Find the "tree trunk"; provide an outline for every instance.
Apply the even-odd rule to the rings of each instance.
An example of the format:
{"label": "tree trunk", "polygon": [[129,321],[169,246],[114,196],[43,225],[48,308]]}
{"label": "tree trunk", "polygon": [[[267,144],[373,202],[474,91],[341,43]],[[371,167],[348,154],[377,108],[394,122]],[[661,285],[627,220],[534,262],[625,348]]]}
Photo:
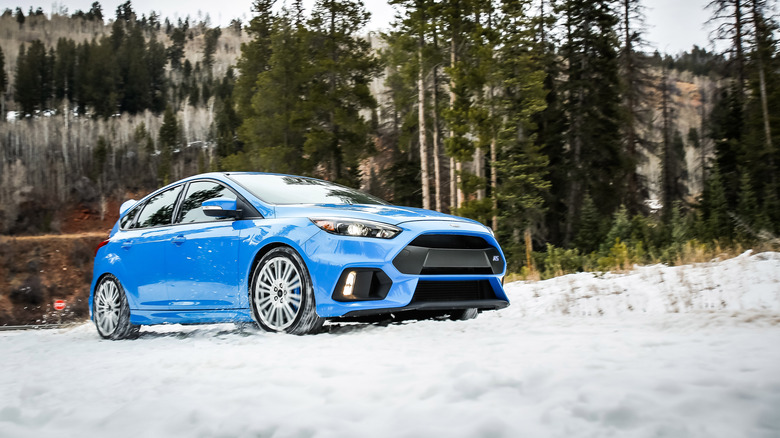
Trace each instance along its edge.
{"label": "tree trunk", "polygon": [[533,252],[532,243],[532,235],[530,227],[526,227],[524,231],[524,238],[526,258],[526,266],[527,264],[529,274],[534,273],[535,269],[532,258],[532,250]]}
{"label": "tree trunk", "polygon": [[627,202],[629,210],[633,213],[637,213],[639,208],[639,186],[636,166],[638,161],[636,143],[637,143],[636,120],[637,103],[635,99],[635,91],[632,87],[637,87],[636,80],[636,73],[632,57],[634,56],[631,40],[630,21],[630,12],[631,0],[623,0],[624,37],[625,41],[624,52],[625,80],[627,85],[626,96],[627,112],[626,151],[628,156],[632,163],[632,168],[628,171],[627,186]]}
{"label": "tree trunk", "polygon": [[756,34],[756,50],[757,54],[756,58],[759,77],[759,83],[765,141],[765,146],[771,170],[771,183],[774,188],[776,185],[776,176],[774,170],[774,163],[772,138],[768,106],[765,76],[761,47],[759,47],[760,41],[758,33],[763,26],[759,12],[755,0],[752,4],[752,10],[754,26]]}
{"label": "tree trunk", "polygon": [[664,216],[668,218],[674,201],[673,197],[674,189],[674,178],[672,148],[670,137],[671,121],[671,117],[669,105],[670,95],[668,72],[665,68],[662,71],[661,94],[662,136],[662,182],[661,186],[662,192],[662,209]]}
{"label": "tree trunk", "polygon": [[[735,11],[734,15],[735,21],[735,33],[734,40],[736,55],[736,60],[738,72],[739,84],[738,91],[740,96],[744,98],[745,76],[745,66],[742,36],[742,5],[741,0],[735,0],[734,5]],[[744,102],[743,98],[740,102]]]}
{"label": "tree trunk", "polygon": [[457,192],[456,165],[454,158],[450,157],[450,167],[449,171],[450,181],[450,213],[454,214],[457,208]]}
{"label": "tree trunk", "polygon": [[[451,188],[451,203],[450,210],[453,211],[461,207],[463,200],[463,193],[461,189],[461,179],[462,163],[451,157],[451,167],[450,172],[451,180],[450,184]],[[451,40],[451,47],[450,56],[451,68],[455,68],[457,61],[457,57],[456,53],[457,47],[457,43],[454,34]],[[450,104],[453,108],[457,99],[454,91],[455,87],[454,78],[451,78],[450,87]],[[451,138],[455,136],[454,130],[451,130],[450,134]]]}
{"label": "tree trunk", "polygon": [[422,31],[419,38],[418,53],[419,62],[418,75],[418,122],[420,157],[423,209],[430,209],[431,205],[430,200],[430,186],[428,164],[428,157],[425,116],[425,90],[423,64],[423,49],[424,39],[423,41]]}
{"label": "tree trunk", "polygon": [[[477,147],[474,152],[473,158],[474,164],[475,176],[481,179],[485,177],[485,173],[484,152],[481,147]],[[477,190],[477,200],[483,200],[486,195],[486,191],[483,187]]]}
{"label": "tree trunk", "polygon": [[[434,167],[435,205],[436,211],[443,212],[442,199],[441,159],[440,141],[439,138],[440,134],[439,130],[438,111],[438,67],[434,66],[432,71],[433,77],[433,105],[432,118],[433,130],[432,134]],[[434,33],[434,45],[436,40]]]}
{"label": "tree trunk", "polygon": [[495,111],[493,103],[494,95],[494,90],[492,84],[489,88],[488,92],[490,103],[491,136],[490,145],[490,171],[491,169],[490,181],[492,205],[492,215],[491,226],[494,231],[496,231],[498,227],[498,216],[497,187],[497,135],[494,123]]}
{"label": "tree trunk", "polygon": [[497,159],[497,139],[494,132],[490,142],[491,176],[491,187],[492,209],[492,217],[491,226],[495,233],[498,228],[498,216],[497,177],[497,169],[496,165]]}
{"label": "tree trunk", "polygon": [[706,143],[708,136],[705,131],[706,115],[706,86],[702,83],[701,94],[701,109],[700,132],[700,155],[701,177],[701,193],[704,192],[706,181],[706,162],[707,152]]}

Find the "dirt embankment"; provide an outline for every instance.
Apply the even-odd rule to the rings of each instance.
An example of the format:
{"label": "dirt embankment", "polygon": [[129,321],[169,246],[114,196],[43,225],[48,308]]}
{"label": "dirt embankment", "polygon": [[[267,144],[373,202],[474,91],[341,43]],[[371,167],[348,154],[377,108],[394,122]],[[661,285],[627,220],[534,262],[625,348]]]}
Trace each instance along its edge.
{"label": "dirt embankment", "polygon": [[[100,242],[108,237],[110,228],[117,219],[118,206],[112,204],[108,214],[100,214],[87,208],[77,208],[64,214],[65,219],[61,229],[64,234],[56,234],[21,236],[0,236],[0,325],[49,324],[82,320],[88,317],[88,298],[95,249]],[[67,307],[60,312],[53,308],[54,300],[64,299]]]}

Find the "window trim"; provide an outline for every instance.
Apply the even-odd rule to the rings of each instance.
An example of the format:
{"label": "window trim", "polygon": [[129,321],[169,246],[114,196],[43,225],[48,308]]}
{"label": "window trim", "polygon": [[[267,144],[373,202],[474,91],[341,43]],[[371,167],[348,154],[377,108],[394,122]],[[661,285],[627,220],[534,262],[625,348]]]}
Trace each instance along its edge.
{"label": "window trim", "polygon": [[[172,214],[171,222],[167,224],[158,225],[143,227],[136,227],[140,215],[136,213],[136,216],[128,227],[128,228],[123,229],[128,231],[133,230],[142,230],[162,228],[174,225],[173,218],[173,214],[175,214],[183,192],[183,187],[174,202],[174,210]],[[163,190],[159,190],[146,197],[141,204],[132,209],[138,208],[142,209],[138,213],[142,213],[152,198],[166,191],[175,189],[186,185],[186,183],[182,183],[166,188]]]}
{"label": "window trim", "polygon": [[[178,195],[176,200],[171,223],[163,225],[159,225],[148,227],[136,227],[139,215],[146,206],[149,200],[166,190],[161,189],[149,195],[126,213],[125,215],[130,214],[133,210],[140,209],[131,222],[124,228],[120,225],[119,229],[125,231],[154,229],[172,226],[210,223],[231,222],[236,220],[253,219],[263,219],[265,218],[246,198],[225,182],[212,178],[198,178],[198,179],[187,181],[167,189],[173,189],[177,187],[182,187],[181,191]],[[250,210],[244,212],[250,214],[241,218],[231,218],[231,220],[204,221],[183,223],[180,216],[181,205],[187,192],[191,183],[197,182],[213,182],[222,185],[236,195],[236,199],[245,207]]]}
{"label": "window trim", "polygon": [[[199,178],[185,182],[186,186],[181,196],[177,201],[177,205],[174,214],[176,218],[172,225],[187,225],[213,223],[232,222],[237,220],[254,219],[264,219],[261,213],[243,196],[227,183],[213,178]],[[210,182],[218,184],[226,188],[236,196],[237,202],[252,210],[244,212],[251,215],[248,216],[244,216],[240,218],[231,218],[224,220],[209,220],[183,223],[181,215],[181,205],[184,201],[188,190],[191,184],[199,182]]]}

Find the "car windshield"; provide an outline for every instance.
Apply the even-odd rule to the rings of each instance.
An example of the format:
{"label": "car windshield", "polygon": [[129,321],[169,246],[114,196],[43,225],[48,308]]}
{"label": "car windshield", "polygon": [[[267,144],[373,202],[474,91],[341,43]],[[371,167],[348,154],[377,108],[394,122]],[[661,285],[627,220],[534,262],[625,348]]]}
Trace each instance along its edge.
{"label": "car windshield", "polygon": [[350,188],[325,181],[304,177],[267,174],[231,174],[230,177],[262,201],[272,204],[376,204],[385,205],[389,203],[363,192]]}

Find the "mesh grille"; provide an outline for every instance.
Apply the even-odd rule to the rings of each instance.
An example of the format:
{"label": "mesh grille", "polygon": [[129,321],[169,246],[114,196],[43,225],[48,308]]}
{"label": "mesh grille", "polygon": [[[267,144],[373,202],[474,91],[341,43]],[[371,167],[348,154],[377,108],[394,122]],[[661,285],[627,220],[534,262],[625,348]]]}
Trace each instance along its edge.
{"label": "mesh grille", "polygon": [[473,281],[419,281],[412,302],[435,302],[458,301],[472,301],[490,299],[495,299],[496,297],[488,280],[477,280]]}

